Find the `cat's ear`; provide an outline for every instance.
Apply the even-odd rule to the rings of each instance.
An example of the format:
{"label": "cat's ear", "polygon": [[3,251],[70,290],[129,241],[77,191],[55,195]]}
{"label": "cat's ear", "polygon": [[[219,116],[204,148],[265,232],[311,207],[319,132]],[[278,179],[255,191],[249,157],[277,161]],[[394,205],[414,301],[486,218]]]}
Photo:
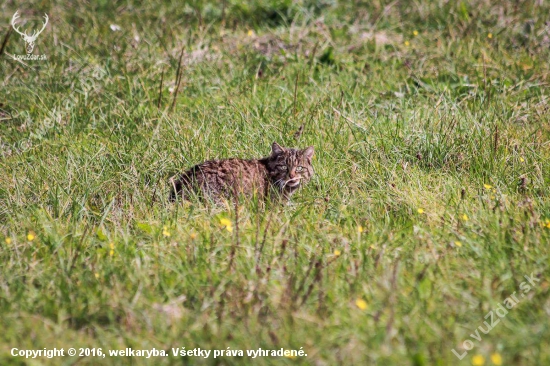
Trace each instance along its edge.
{"label": "cat's ear", "polygon": [[310,146],[303,150],[303,155],[307,158],[305,159],[311,160],[314,154],[314,147],[312,146]]}
{"label": "cat's ear", "polygon": [[281,154],[285,151],[283,147],[281,147],[278,143],[274,142],[273,142],[272,146],[272,150],[271,154],[274,156]]}

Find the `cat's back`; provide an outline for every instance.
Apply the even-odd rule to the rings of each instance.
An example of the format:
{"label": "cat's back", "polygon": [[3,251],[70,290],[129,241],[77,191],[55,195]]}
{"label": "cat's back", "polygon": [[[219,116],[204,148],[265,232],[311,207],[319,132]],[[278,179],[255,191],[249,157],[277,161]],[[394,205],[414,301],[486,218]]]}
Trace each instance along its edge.
{"label": "cat's back", "polygon": [[214,176],[220,179],[237,179],[246,180],[262,178],[266,175],[266,166],[256,159],[252,159],[248,160],[236,158],[229,158],[231,159],[215,160],[206,161],[191,168],[186,172],[194,176],[198,179]]}
{"label": "cat's back", "polygon": [[183,173],[176,182],[175,191],[179,191],[183,188],[193,191],[202,191],[202,193],[231,195],[236,191],[242,193],[248,193],[254,191],[263,194],[267,186],[267,170],[265,165],[261,160],[253,159],[249,160],[234,158],[219,160],[209,160],[194,166]]}

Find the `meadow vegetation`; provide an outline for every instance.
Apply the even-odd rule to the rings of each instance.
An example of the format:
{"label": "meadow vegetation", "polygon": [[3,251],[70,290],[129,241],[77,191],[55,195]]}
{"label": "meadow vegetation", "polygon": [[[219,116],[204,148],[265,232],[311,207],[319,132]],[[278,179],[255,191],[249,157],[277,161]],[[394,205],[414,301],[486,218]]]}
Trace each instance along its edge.
{"label": "meadow vegetation", "polygon": [[[50,24],[36,41],[35,54],[47,54],[47,61],[16,61],[9,55],[26,53],[20,35],[11,33],[0,62],[0,364],[24,364],[24,359],[10,357],[10,348],[28,349],[82,347],[153,349],[301,349],[308,357],[246,358],[85,358],[39,359],[42,364],[190,364],[385,365],[541,365],[550,363],[550,133],[548,84],[550,68],[550,5],[541,1],[271,1],[109,1],[69,2],[51,1],[1,2],[0,42],[7,34],[11,17],[18,7],[29,28],[48,12]],[[285,206],[243,200],[218,207],[195,201],[170,204],[168,177],[207,158],[260,157],[267,155],[274,140],[284,146],[315,146],[315,178]],[[479,342],[470,336],[486,320],[485,315],[515,292],[518,297],[525,274],[540,280]],[[476,345],[460,362],[451,349],[462,353],[467,338]]]}

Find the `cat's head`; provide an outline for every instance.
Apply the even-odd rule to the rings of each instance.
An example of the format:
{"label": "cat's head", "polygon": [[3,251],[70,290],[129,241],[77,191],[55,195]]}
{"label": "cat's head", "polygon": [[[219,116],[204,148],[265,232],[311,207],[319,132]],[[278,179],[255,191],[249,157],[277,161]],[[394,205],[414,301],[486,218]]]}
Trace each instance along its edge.
{"label": "cat's head", "polygon": [[314,152],[313,145],[302,150],[290,148],[285,148],[274,142],[272,145],[271,155],[267,158],[267,167],[270,178],[274,185],[283,191],[293,191],[308,182],[314,174],[314,171],[311,162]]}

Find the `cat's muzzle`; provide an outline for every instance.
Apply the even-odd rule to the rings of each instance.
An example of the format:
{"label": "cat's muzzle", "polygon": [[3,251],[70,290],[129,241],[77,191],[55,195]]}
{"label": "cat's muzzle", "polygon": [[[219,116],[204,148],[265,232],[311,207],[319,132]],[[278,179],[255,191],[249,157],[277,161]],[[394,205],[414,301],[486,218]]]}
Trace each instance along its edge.
{"label": "cat's muzzle", "polygon": [[288,180],[284,185],[292,188],[297,187],[300,183],[300,178],[295,178]]}

